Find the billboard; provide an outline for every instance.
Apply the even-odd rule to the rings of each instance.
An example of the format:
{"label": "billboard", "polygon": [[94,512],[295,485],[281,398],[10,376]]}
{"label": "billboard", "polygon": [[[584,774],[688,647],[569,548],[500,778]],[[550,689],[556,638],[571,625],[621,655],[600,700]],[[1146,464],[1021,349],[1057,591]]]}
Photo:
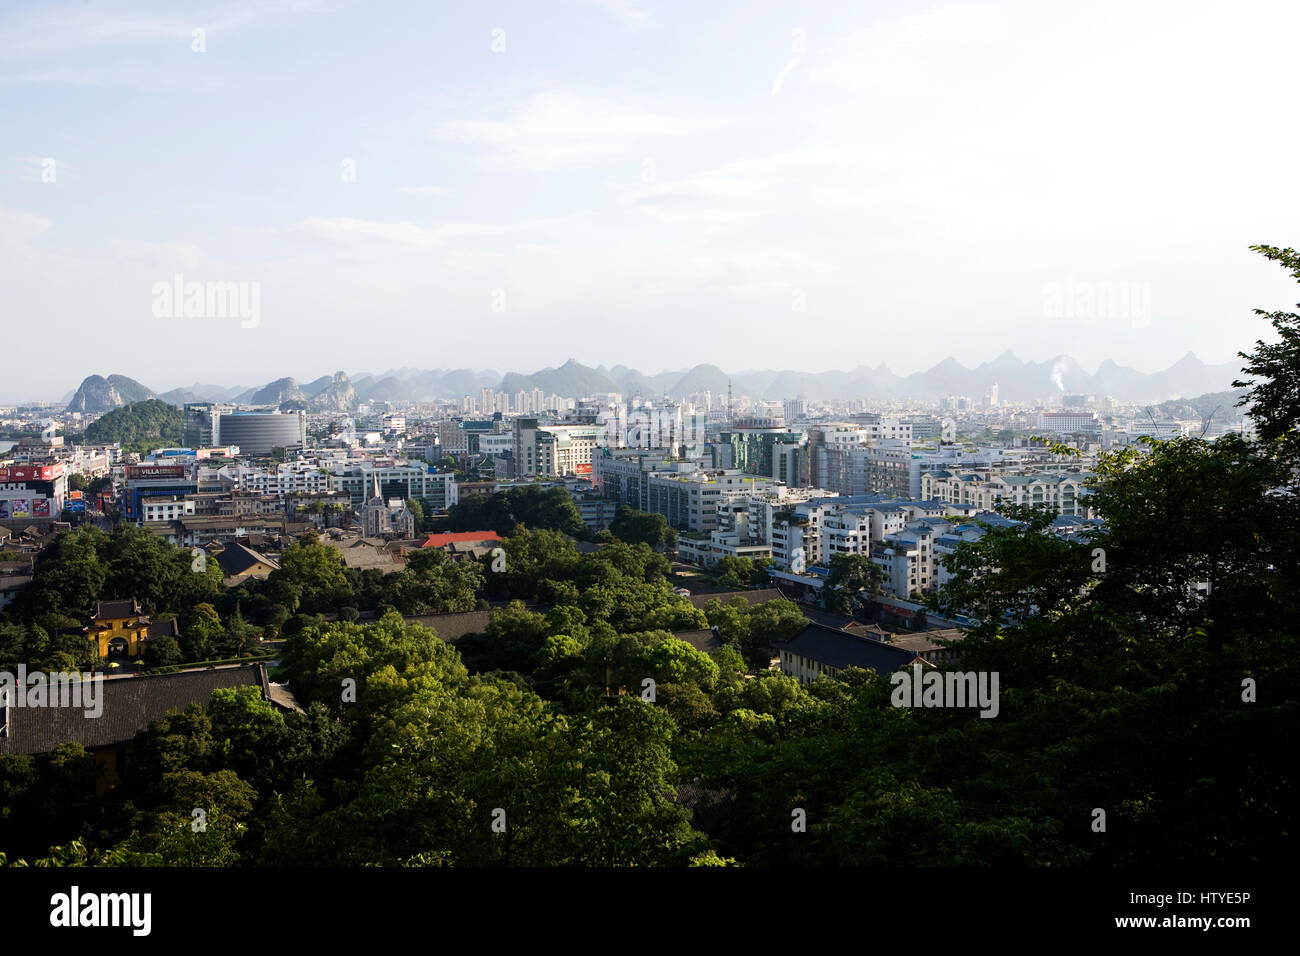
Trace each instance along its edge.
{"label": "billboard", "polygon": [[32,498],[31,508],[33,517],[42,518],[46,518],[50,517],[51,508],[50,499],[44,497]]}
{"label": "billboard", "polygon": [[127,479],[181,478],[186,477],[187,469],[185,465],[164,465],[149,464],[145,465],[126,465],[125,474]]}
{"label": "billboard", "polygon": [[65,502],[64,509],[70,512],[84,512],[86,507],[85,499],[71,499]]}
{"label": "billboard", "polygon": [[10,504],[8,500],[0,499],[0,520],[10,518]]}
{"label": "billboard", "polygon": [[65,466],[61,463],[49,466],[16,466],[0,467],[0,483],[7,482],[30,481],[51,481],[63,475]]}
{"label": "billboard", "polygon": [[11,518],[21,518],[30,517],[30,499],[24,498],[9,499],[10,515]]}
{"label": "billboard", "polygon": [[575,466],[576,475],[591,475],[593,470],[592,464],[588,463],[580,463]]}

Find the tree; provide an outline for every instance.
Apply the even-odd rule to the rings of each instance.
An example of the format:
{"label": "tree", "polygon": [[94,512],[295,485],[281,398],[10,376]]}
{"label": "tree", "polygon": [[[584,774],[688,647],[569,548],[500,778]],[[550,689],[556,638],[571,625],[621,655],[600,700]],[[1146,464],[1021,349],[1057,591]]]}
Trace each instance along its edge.
{"label": "tree", "polygon": [[492,530],[503,537],[513,531],[517,523],[511,514],[509,502],[504,494],[495,494],[488,496],[477,494],[471,494],[463,497],[448,509],[448,515],[444,526],[445,530],[452,532],[463,532]]}
{"label": "tree", "polygon": [[401,571],[384,577],[378,602],[396,608],[405,615],[418,615],[473,610],[477,602],[477,594],[483,585],[483,572],[480,566],[472,562],[454,560],[441,549],[430,548],[411,551],[407,556],[406,567]]}
{"label": "tree", "polygon": [[179,644],[186,660],[197,661],[214,659],[225,637],[225,630],[216,609],[210,603],[200,603],[182,614],[180,628],[181,633]]}
{"label": "tree", "polygon": [[148,399],[111,410],[88,425],[85,431],[85,441],[92,443],[109,443],[120,442],[124,451],[142,453],[161,446],[178,446],[183,438],[183,414],[181,409],[159,399]]}
{"label": "tree", "polygon": [[738,648],[744,648],[749,643],[750,627],[749,603],[742,597],[733,597],[730,601],[724,604],[720,598],[713,598],[708,601],[704,609],[708,625],[716,629],[723,641]]}
{"label": "tree", "polygon": [[[1262,442],[1280,442],[1288,459],[1300,455],[1300,330],[1300,315],[1288,312],[1269,312],[1257,309],[1254,313],[1269,320],[1281,340],[1275,344],[1257,340],[1255,353],[1238,353],[1247,363],[1242,369],[1249,379],[1233,381],[1233,387],[1249,389],[1237,405],[1249,408]],[[1292,277],[1300,282],[1300,254],[1290,248],[1281,249],[1258,244],[1251,249],[1289,270]]]}
{"label": "tree", "polygon": [[65,613],[77,619],[85,619],[95,602],[102,597],[110,569],[101,554],[106,550],[107,534],[92,525],[86,525],[58,535],[38,557],[33,568],[33,580],[20,594],[16,609],[25,620],[32,620],[44,612]]}
{"label": "tree", "polygon": [[823,598],[826,608],[843,613],[851,613],[860,591],[865,589],[878,594],[884,579],[884,573],[867,554],[834,554],[829,563],[830,571],[823,585]]}
{"label": "tree", "polygon": [[531,597],[537,595],[542,581],[565,581],[573,578],[579,566],[580,557],[577,548],[569,536],[555,530],[524,528],[520,527],[505,537],[501,544],[505,554],[505,571],[494,570],[495,556],[489,555],[484,562],[486,569],[485,575],[490,593],[496,596]]}
{"label": "tree", "polygon": [[314,534],[310,534],[282,551],[280,566],[267,577],[268,590],[275,600],[291,610],[326,611],[350,603],[352,591],[341,555],[338,550],[321,543]]}
{"label": "tree", "polygon": [[161,635],[150,640],[145,652],[144,661],[147,667],[163,667],[177,664],[182,661],[183,655],[178,641],[170,635]]}
{"label": "tree", "polygon": [[237,603],[234,611],[228,618],[219,651],[223,654],[236,657],[246,654],[251,647],[255,647],[261,632],[259,628],[245,621]]}
{"label": "tree", "polygon": [[748,664],[757,670],[764,670],[769,666],[771,649],[784,642],[790,640],[809,626],[809,622],[796,603],[783,599],[777,599],[752,606],[749,611],[750,626],[747,638],[742,644]]}
{"label": "tree", "polygon": [[678,539],[677,529],[673,528],[662,514],[644,512],[632,509],[623,504],[616,509],[614,518],[608,530],[614,537],[631,544],[643,543],[657,550],[670,550],[676,547]]}
{"label": "tree", "polygon": [[653,643],[644,653],[643,658],[648,674],[659,683],[682,685],[694,685],[704,692],[711,692],[717,683],[720,671],[718,666],[708,655],[685,642],[669,636],[664,636]]}
{"label": "tree", "polygon": [[414,520],[414,528],[417,533],[423,530],[425,522],[425,515],[423,506],[420,500],[415,498],[406,499],[406,506],[412,513]]}
{"label": "tree", "polygon": [[506,494],[510,510],[515,521],[530,528],[552,530],[577,538],[584,538],[587,532],[581,514],[568,491],[562,487],[549,487],[525,486],[512,488]]}
{"label": "tree", "polygon": [[175,547],[143,528],[125,524],[114,529],[105,546],[104,555],[109,571],[104,591],[108,597],[136,597],[147,614],[156,614],[168,608],[182,608],[213,599],[220,593],[222,572],[216,561],[205,561],[197,565],[189,550]]}

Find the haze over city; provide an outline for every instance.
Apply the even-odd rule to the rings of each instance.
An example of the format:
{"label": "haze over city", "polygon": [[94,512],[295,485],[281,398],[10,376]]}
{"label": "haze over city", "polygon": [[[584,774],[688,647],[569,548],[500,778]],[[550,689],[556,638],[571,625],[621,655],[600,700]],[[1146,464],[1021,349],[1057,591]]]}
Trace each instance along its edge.
{"label": "haze over city", "polygon": [[[0,276],[11,346],[39,359],[9,364],[0,400],[59,399],[91,372],[124,374],[162,389],[199,381],[254,384],[278,378],[409,366],[530,372],[574,358],[590,366],[628,364],[648,374],[710,361],[728,370],[889,368],[904,376],[952,356],[971,368],[1010,349],[1027,361],[1070,355],[1090,373],[1106,358],[1147,373],[1167,368],[1190,351],[1207,364],[1229,363],[1266,331],[1249,310],[1286,308],[1294,297],[1284,277],[1247,247],[1281,240],[1300,217],[1300,202],[1269,164],[1300,146],[1290,95],[1298,8],[1286,3],[1234,3],[1231,19],[1209,4],[890,3],[845,10],[833,4],[588,2],[443,6],[412,2],[372,6],[343,0],[257,3],[57,3],[0,12],[0,99],[7,175],[0,176]],[[256,285],[258,319],[159,313],[157,286],[176,281]],[[53,355],[94,361],[52,380]]]}

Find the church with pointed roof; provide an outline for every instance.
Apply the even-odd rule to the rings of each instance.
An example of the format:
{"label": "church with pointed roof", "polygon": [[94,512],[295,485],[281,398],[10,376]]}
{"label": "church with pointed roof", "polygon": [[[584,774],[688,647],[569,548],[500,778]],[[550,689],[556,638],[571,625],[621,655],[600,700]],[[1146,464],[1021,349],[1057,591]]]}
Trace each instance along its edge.
{"label": "church with pointed roof", "polygon": [[359,516],[364,538],[378,538],[391,535],[407,538],[413,537],[415,533],[415,523],[414,516],[404,501],[398,501],[396,505],[386,500],[382,495],[377,475],[372,478],[372,494],[365,501],[360,510]]}

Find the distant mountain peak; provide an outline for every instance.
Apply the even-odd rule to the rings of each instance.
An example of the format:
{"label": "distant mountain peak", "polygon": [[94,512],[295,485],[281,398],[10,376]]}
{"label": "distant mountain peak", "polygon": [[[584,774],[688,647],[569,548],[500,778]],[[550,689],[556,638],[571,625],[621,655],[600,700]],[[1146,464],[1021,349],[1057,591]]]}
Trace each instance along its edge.
{"label": "distant mountain peak", "polygon": [[132,403],[155,398],[155,393],[140,383],[126,376],[113,374],[106,378],[96,374],[89,376],[84,380],[67,405],[67,411],[93,415],[101,414]]}

